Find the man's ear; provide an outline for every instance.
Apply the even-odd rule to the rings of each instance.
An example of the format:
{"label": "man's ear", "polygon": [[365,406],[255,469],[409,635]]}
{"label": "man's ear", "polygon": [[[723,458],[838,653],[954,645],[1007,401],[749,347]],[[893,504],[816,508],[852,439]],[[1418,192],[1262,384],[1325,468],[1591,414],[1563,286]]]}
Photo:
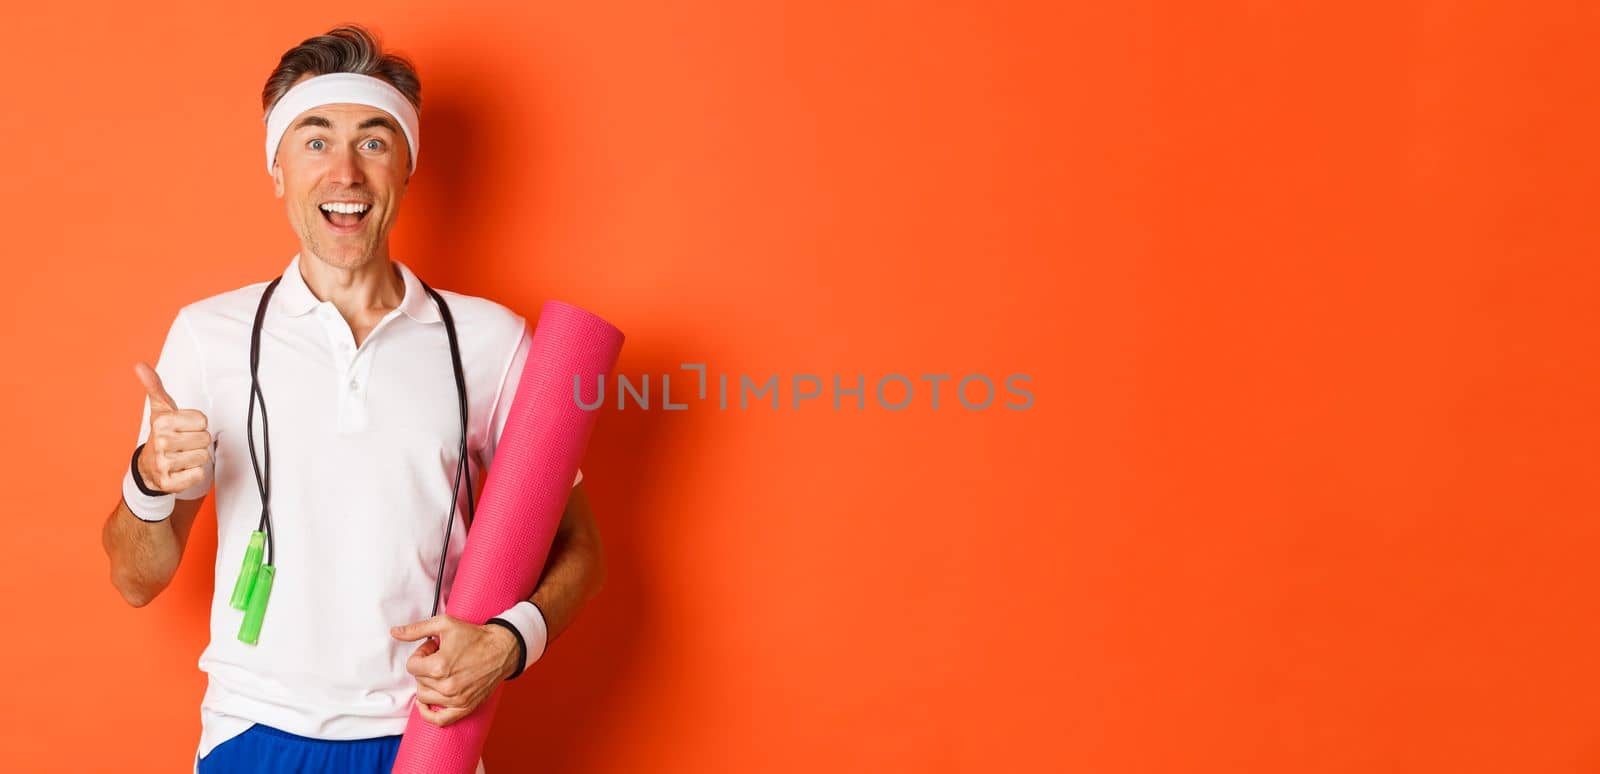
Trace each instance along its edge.
{"label": "man's ear", "polygon": [[272,170],[274,183],[274,192],[276,198],[282,198],[284,194],[284,187],[281,166],[275,163]]}

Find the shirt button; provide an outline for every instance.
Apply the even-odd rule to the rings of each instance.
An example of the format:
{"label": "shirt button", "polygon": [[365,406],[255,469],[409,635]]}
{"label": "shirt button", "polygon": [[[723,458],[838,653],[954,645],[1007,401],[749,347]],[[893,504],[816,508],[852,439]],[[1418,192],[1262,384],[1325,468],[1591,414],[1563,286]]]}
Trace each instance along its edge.
{"label": "shirt button", "polygon": [[357,390],[359,386],[358,381],[352,380],[349,384],[349,388],[353,391]]}

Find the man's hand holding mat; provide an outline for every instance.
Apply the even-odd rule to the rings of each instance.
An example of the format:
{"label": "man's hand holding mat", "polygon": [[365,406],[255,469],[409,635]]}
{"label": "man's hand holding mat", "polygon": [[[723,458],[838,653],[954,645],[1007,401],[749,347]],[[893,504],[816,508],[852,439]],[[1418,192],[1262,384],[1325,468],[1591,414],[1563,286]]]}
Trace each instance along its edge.
{"label": "man's hand holding mat", "polygon": [[[483,495],[446,604],[450,616],[479,626],[534,591],[570,493],[574,477],[593,428],[597,412],[580,407],[598,405],[604,379],[614,367],[623,342],[623,333],[600,317],[572,305],[550,300],[543,305],[507,421],[483,488]],[[471,714],[445,727],[429,723],[414,705],[393,769],[396,774],[472,774],[477,765],[504,685],[500,685]]]}

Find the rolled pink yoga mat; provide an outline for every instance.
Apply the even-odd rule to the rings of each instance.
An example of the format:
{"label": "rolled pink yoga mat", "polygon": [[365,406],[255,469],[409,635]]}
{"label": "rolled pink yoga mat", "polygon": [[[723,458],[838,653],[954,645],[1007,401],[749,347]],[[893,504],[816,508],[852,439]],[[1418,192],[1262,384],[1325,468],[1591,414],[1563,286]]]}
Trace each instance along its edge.
{"label": "rolled pink yoga mat", "polygon": [[[580,408],[574,399],[574,376],[581,377],[583,403],[594,404],[602,379],[612,371],[625,337],[608,322],[580,308],[557,301],[547,301],[540,312],[524,368],[446,604],[448,615],[479,625],[531,594],[548,554],[598,413]],[[503,684],[469,716],[442,728],[425,720],[414,706],[392,770],[398,774],[471,774],[475,771],[503,688]]]}

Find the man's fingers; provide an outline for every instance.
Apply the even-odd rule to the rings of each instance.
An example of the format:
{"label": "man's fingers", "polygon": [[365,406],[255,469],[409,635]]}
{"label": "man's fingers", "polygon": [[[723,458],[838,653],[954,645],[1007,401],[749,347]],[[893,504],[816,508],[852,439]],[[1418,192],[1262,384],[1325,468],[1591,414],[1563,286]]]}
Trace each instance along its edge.
{"label": "man's fingers", "polygon": [[417,689],[416,694],[419,700],[430,706],[447,707],[454,706],[458,702],[443,692],[434,685],[419,683]]}
{"label": "man's fingers", "polygon": [[[179,431],[172,433],[167,437],[171,439],[162,446],[165,450],[172,453],[193,450],[210,450],[214,444],[215,438],[207,429],[192,431]],[[173,413],[174,417],[179,415]]]}
{"label": "man's fingers", "polygon": [[211,451],[207,448],[180,451],[173,451],[167,452],[163,455],[167,462],[167,474],[175,476],[190,469],[201,468],[211,460]]}
{"label": "man's fingers", "polygon": [[423,718],[438,726],[447,726],[466,716],[470,712],[463,708],[444,707],[437,710],[431,708],[419,698],[413,700]]}
{"label": "man's fingers", "polygon": [[418,678],[428,678],[441,679],[446,675],[446,665],[443,656],[433,653],[420,655],[415,654],[407,660],[407,669],[409,673]]}
{"label": "man's fingers", "polygon": [[136,374],[144,386],[151,401],[152,410],[176,411],[178,408],[174,399],[166,392],[159,376],[153,368],[143,362],[138,362],[135,366]]}
{"label": "man's fingers", "polygon": [[392,627],[391,633],[395,638],[408,641],[414,641],[426,636],[440,635],[450,627],[450,621],[444,613],[426,619],[401,626]]}
{"label": "man's fingers", "polygon": [[166,491],[175,493],[189,488],[198,484],[204,479],[206,469],[197,467],[185,470],[173,475],[168,476],[165,482],[160,482],[160,488]]}
{"label": "man's fingers", "polygon": [[426,690],[429,694],[429,700],[430,704],[453,706],[461,705],[464,694],[465,687],[460,680],[454,677],[441,678],[426,676],[415,676],[415,682],[419,691]]}
{"label": "man's fingers", "polygon": [[167,436],[160,437],[155,445],[149,445],[146,450],[154,456],[151,465],[151,481],[158,487],[168,491],[174,491],[178,488],[187,488],[199,482],[205,476],[205,467],[214,459],[209,443],[209,432],[178,433],[189,438],[175,443],[204,443],[208,445],[199,448],[175,450],[171,448],[174,442],[166,441]]}
{"label": "man's fingers", "polygon": [[417,708],[421,716],[426,720],[436,725],[442,725],[441,718],[443,710],[434,710],[419,697],[414,699],[413,703]]}
{"label": "man's fingers", "polygon": [[157,432],[164,433],[181,433],[205,431],[208,427],[208,419],[203,412],[193,409],[185,409],[165,412],[151,420],[153,429]]}

